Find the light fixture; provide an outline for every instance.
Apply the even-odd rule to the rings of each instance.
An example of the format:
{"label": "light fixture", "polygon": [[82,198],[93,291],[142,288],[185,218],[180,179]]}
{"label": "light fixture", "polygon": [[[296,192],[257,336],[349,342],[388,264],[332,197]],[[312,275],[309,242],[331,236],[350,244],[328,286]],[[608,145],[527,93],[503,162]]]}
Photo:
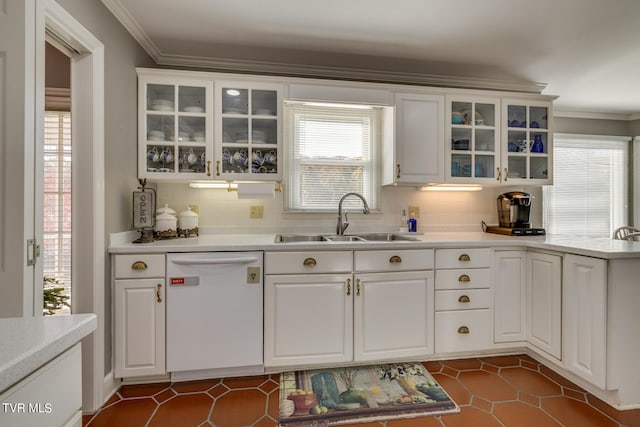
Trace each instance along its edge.
{"label": "light fixture", "polygon": [[240,95],[240,91],[235,89],[227,89],[226,92],[227,95],[232,96],[238,96]]}
{"label": "light fixture", "polygon": [[453,192],[458,191],[456,192],[465,191],[467,192],[472,191],[479,191],[483,189],[483,187],[478,185],[457,185],[453,184],[449,185],[437,185],[433,184],[435,185],[431,185],[419,187],[419,191],[446,191]]}
{"label": "light fixture", "polygon": [[201,189],[227,189],[228,191],[232,191],[237,188],[237,183],[233,183],[232,181],[190,181],[188,185],[192,188]]}

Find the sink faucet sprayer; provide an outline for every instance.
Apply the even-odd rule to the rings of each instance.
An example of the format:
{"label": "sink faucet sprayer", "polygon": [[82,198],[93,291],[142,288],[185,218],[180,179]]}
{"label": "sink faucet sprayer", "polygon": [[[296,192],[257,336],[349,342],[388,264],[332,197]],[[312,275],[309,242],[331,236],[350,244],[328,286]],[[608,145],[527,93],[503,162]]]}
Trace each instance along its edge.
{"label": "sink faucet sprayer", "polygon": [[364,205],[363,210],[364,215],[370,212],[367,202],[363,196],[355,192],[351,192],[346,194],[340,199],[338,207],[338,215],[336,233],[338,235],[343,235],[345,230],[349,225],[348,219],[347,212],[344,213],[344,222],[342,216],[342,205],[344,200],[349,196],[355,196],[361,199]]}

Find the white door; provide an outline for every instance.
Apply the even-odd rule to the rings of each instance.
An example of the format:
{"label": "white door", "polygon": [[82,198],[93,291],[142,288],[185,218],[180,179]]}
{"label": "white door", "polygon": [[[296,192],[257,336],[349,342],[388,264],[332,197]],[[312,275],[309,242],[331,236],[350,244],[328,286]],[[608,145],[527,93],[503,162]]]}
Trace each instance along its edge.
{"label": "white door", "polygon": [[606,260],[574,255],[566,255],[564,259],[563,274],[563,293],[564,357],[568,370],[599,387],[604,389],[606,385],[607,319],[607,269]]}
{"label": "white door", "polygon": [[27,239],[34,239],[35,209],[35,171],[40,170],[35,167],[35,113],[35,44],[33,39],[36,26],[34,0],[3,0],[0,15],[0,130],[0,184],[0,264],[0,317],[30,316],[34,314],[34,267],[27,264]]}
{"label": "white door", "polygon": [[115,280],[114,286],[115,328],[115,377],[126,377],[165,374],[165,288],[163,279],[127,279]]}
{"label": "white door", "polygon": [[525,293],[526,287],[526,251],[496,251],[494,257],[494,269],[495,273],[494,288],[494,314],[495,342],[509,342],[526,341],[526,336],[525,326],[526,318]]}
{"label": "white door", "polygon": [[266,275],[264,295],[265,301],[265,341],[264,360],[265,366],[288,366],[351,361],[353,357],[352,332],[353,318],[353,288],[351,274],[310,274],[306,275]]}
{"label": "white door", "polygon": [[444,97],[439,95],[413,94],[397,94],[396,99],[395,161],[393,165],[386,165],[384,183],[420,184],[444,182],[444,147],[442,143],[444,139]]}
{"label": "white door", "polygon": [[561,304],[562,282],[561,272],[562,266],[562,256],[534,252],[527,252],[527,298],[528,304],[527,341],[531,344],[560,360],[561,360]]}
{"label": "white door", "polygon": [[434,345],[434,280],[432,271],[359,274],[355,275],[354,302],[354,360],[359,361],[388,359],[406,357],[422,357],[433,353]]}

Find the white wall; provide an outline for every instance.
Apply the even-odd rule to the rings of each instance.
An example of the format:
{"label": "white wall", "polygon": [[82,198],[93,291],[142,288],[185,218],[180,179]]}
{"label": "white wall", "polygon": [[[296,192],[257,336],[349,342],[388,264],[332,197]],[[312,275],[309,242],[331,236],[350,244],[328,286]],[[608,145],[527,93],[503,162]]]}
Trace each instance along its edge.
{"label": "white wall", "polygon": [[[365,216],[359,210],[349,214],[350,226],[349,231],[384,230],[396,230],[400,226],[402,209],[408,209],[409,205],[419,206],[421,214],[418,223],[419,232],[448,231],[481,231],[481,221],[491,224],[497,225],[496,197],[505,191],[525,191],[534,195],[534,211],[531,218],[533,226],[542,226],[541,205],[542,192],[540,188],[504,186],[487,188],[476,192],[417,192],[414,187],[384,187],[381,193],[381,202],[382,212]],[[335,231],[337,206],[334,212],[319,214],[305,214],[284,212],[282,194],[277,192],[275,200],[238,200],[236,192],[229,192],[225,189],[194,189],[185,184],[170,184],[164,183],[158,185],[158,207],[167,204],[178,212],[185,210],[187,205],[194,204],[199,206],[200,214],[199,225],[214,232],[227,233],[260,232],[331,232]],[[249,219],[249,209],[250,205],[264,205],[264,219]]]}

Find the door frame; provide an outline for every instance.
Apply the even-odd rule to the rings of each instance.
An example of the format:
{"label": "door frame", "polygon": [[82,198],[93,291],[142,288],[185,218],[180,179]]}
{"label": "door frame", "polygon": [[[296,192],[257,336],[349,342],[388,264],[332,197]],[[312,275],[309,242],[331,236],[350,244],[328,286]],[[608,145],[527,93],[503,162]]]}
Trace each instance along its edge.
{"label": "door frame", "polygon": [[[38,94],[36,106],[36,123],[43,127],[44,115],[45,28],[52,31],[81,53],[71,58],[71,85],[72,137],[74,141],[72,165],[72,276],[75,284],[72,289],[72,313],[95,313],[97,317],[97,330],[82,340],[82,370],[83,412],[94,412],[102,405],[106,392],[110,394],[115,386],[112,373],[105,375],[105,252],[105,217],[104,88],[104,45],[54,0],[36,0],[36,90]],[[36,150],[42,152],[44,133],[39,130]]]}

